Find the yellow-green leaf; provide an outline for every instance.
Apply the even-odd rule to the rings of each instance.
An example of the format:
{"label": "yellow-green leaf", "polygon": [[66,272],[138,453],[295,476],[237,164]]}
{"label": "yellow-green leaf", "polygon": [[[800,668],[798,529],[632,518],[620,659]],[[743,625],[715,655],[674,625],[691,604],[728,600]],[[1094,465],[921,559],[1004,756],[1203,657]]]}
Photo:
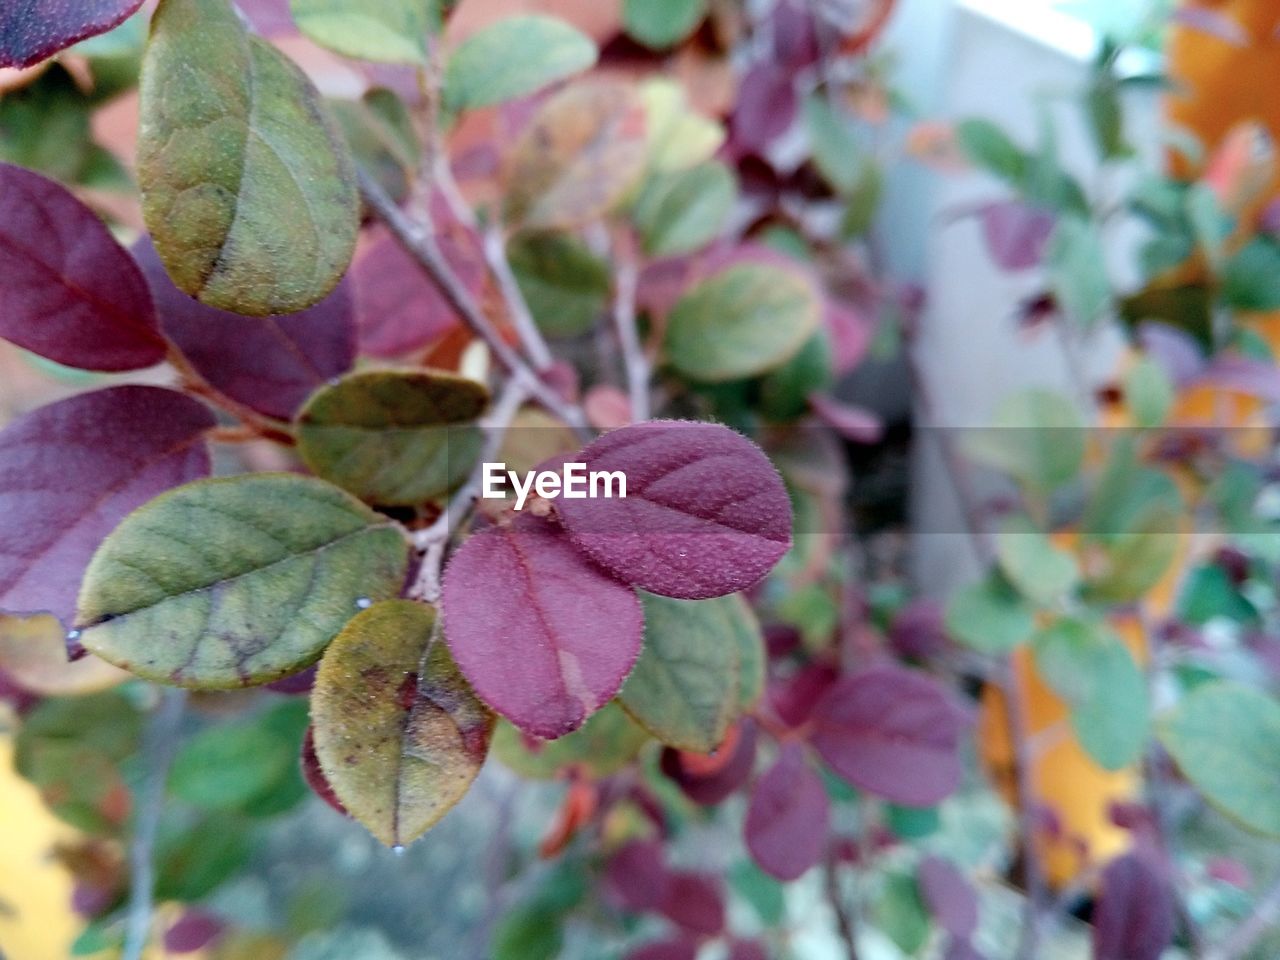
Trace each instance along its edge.
{"label": "yellow-green leaf", "polygon": [[798,272],[770,264],[753,263],[732,265],[692,288],[673,308],[668,324],[665,351],[673,366],[691,379],[707,382],[721,382],[754,376],[775,369],[795,355],[819,325],[820,303],[811,283]]}
{"label": "yellow-green leaf", "polygon": [[722,742],[729,725],[737,714],[740,697],[740,669],[739,637],[744,621],[739,606],[741,598],[733,595],[707,600],[677,600],[640,592],[645,614],[644,649],[618,697],[632,718],[665,744],[689,751],[709,752]]}
{"label": "yellow-green leaf", "polygon": [[563,20],[545,15],[507,17],[473,34],[462,43],[449,59],[444,80],[444,98],[447,108],[455,111],[495,104],[531,94],[554,82],[586,70],[596,62],[597,52],[592,40]]}
{"label": "yellow-green leaf", "polygon": [[340,490],[318,479],[288,474],[257,474],[194,482],[166,493],[135,510],[104,540],[88,566],[79,598],[77,625],[83,646],[108,661],[152,681],[196,688],[233,688],[269,682],[294,672],[314,662],[351,617],[367,602],[396,596],[404,585],[409,547],[397,526]]}
{"label": "yellow-green leaf", "polygon": [[433,24],[432,0],[289,0],[295,23],[305,35],[320,45],[345,56],[378,62],[415,65],[426,62],[426,37]]}
{"label": "yellow-green leaf", "polygon": [[486,388],[475,380],[437,371],[361,371],[315,392],[298,416],[298,450],[313,472],[368,501],[383,505],[414,505],[441,495],[461,483],[470,472],[482,445],[482,435],[474,423],[490,399]]}
{"label": "yellow-green leaf", "polygon": [[578,767],[597,780],[616,773],[637,757],[644,744],[650,741],[650,735],[629,717],[616,700],[612,700],[590,717],[582,727],[563,737],[549,741],[532,741],[511,723],[501,719],[496,726],[493,747],[495,757],[519,775],[531,779],[555,779],[564,769]]}
{"label": "yellow-green leaf", "polygon": [[312,698],[312,717],[316,754],[327,780],[346,810],[387,846],[401,846],[415,840],[443,817],[467,792],[488,752],[495,717],[475,696],[458,671],[439,635],[434,608],[411,601],[393,600],[375,605],[354,618],[336,639],[321,661]]}
{"label": "yellow-green leaf", "polygon": [[696,251],[718,236],[737,200],[737,184],[733,173],[719,161],[709,161],[687,170],[656,174],[648,179],[635,204],[634,218],[641,235],[645,252],[652,256],[669,256]]}
{"label": "yellow-green leaf", "polygon": [[687,169],[712,158],[726,138],[726,131],[720,123],[696,112],[688,102],[683,88],[677,81],[655,76],[640,86],[640,96],[644,107],[648,148],[648,164],[652,170],[665,172]]}
{"label": "yellow-green leaf", "polygon": [[515,147],[508,178],[505,215],[508,222],[532,229],[564,228],[582,225],[608,213],[628,195],[644,173],[647,152],[644,111],[634,89],[620,82],[598,81],[581,82],[557,93],[540,108]]}
{"label": "yellow-green leaf", "polygon": [[1213,682],[1196,687],[1159,726],[1158,737],[1186,776],[1211,803],[1247,827],[1272,836],[1280,836],[1280,804],[1275,803],[1280,786],[1280,703],[1260,691],[1230,682]]}
{"label": "yellow-green leaf", "polygon": [[138,168],[145,220],[164,265],[177,286],[208,305],[252,316],[301,311],[328,295],[344,273],[354,252],[359,214],[354,167],[345,143],[320,105],[318,94],[300,70],[264,40],[250,35],[227,0],[162,0],[155,12],[142,74]]}

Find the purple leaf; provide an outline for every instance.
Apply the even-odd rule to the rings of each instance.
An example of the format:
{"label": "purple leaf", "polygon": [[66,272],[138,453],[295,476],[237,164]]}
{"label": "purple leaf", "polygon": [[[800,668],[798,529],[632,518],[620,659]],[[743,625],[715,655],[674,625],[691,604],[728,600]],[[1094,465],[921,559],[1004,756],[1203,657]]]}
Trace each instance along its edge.
{"label": "purple leaf", "polygon": [[304,670],[268,684],[264,688],[274,692],[287,695],[298,695],[309,694],[314,686],[317,667],[313,665]]}
{"label": "purple leaf", "polygon": [[801,667],[791,676],[775,681],[768,686],[769,701],[779,719],[792,728],[798,727],[804,724],[823,695],[840,677],[835,667],[825,662],[810,662]]}
{"label": "purple leaf", "polygon": [[741,152],[762,152],[774,141],[790,128],[798,112],[799,102],[796,92],[794,71],[785,65],[765,62],[752,67],[739,85],[738,102],[733,118],[732,137],[734,146]]}
{"label": "purple leaf", "polygon": [[788,495],[775,468],[759,448],[742,436],[721,425],[680,421],[654,421],[618,429],[591,442],[577,457],[591,471],[622,471],[626,477],[626,498],[557,499],[556,507],[574,544],[617,578],[655,594],[682,599],[701,599],[724,595],[748,588],[764,577],[788,549],[791,541],[791,510]]}
{"label": "purple leaf", "polygon": [[811,743],[837,774],[861,789],[906,806],[926,807],[935,805],[959,787],[962,771],[959,749],[960,734],[969,722],[967,714],[939,684],[922,674],[893,666],[878,666],[844,678],[829,689],[813,711]]}
{"label": "purple leaf", "polygon": [[725,922],[725,904],[719,882],[714,876],[692,872],[675,872],[671,874],[666,896],[660,911],[675,924],[690,932],[711,936],[718,934],[723,930]]}
{"label": "purple leaf", "polygon": [[27,67],[47,58],[81,40],[106,32],[122,22],[142,5],[142,0],[28,0],[24,3],[11,1],[0,5],[0,67]]}
{"label": "purple leaf", "polygon": [[760,942],[753,940],[734,940],[730,943],[726,960],[770,960],[764,945]]}
{"label": "purple leaf", "polygon": [[985,956],[975,948],[970,940],[953,938],[947,947],[942,960],[985,960]]}
{"label": "purple leaf", "polygon": [[699,949],[697,941],[682,937],[653,942],[639,946],[626,954],[625,960],[696,960]]}
{"label": "purple leaf", "polygon": [[664,902],[669,884],[669,875],[665,865],[662,845],[655,841],[632,841],[617,851],[610,859],[606,867],[604,879],[605,889],[611,899],[624,909],[639,912],[657,909]]}
{"label": "purple leaf", "polygon": [[968,940],[976,929],[978,920],[978,902],[975,893],[962,873],[951,862],[935,856],[928,856],[918,865],[917,882],[922,901],[940,926],[959,940]]}
{"label": "purple leaf", "polygon": [[1249,358],[1236,354],[1223,354],[1214,359],[1203,372],[1201,382],[1211,386],[1272,402],[1280,402],[1280,370],[1273,363]]}
{"label": "purple leaf", "polygon": [[1188,334],[1172,326],[1152,321],[1145,321],[1138,326],[1137,339],[1144,352],[1164,368],[1175,386],[1184,387],[1200,376],[1205,367],[1205,360],[1195,340]]}
{"label": "purple leaf", "polygon": [[981,207],[978,212],[988,253],[1000,268],[1010,271],[1030,269],[1042,263],[1048,242],[1056,223],[1054,213],[1019,201],[1011,200],[991,203]]}
{"label": "purple leaf", "polygon": [[[390,234],[379,228],[370,246],[359,256],[351,270],[360,352],[375,357],[394,358],[423,347],[458,327],[459,320],[436,287]],[[479,292],[484,276],[478,254],[468,253],[468,249],[445,234],[437,238],[443,255],[467,288],[475,295]]]}
{"label": "purple leaf", "polygon": [[811,65],[819,59],[820,51],[814,21],[814,15],[808,5],[798,0],[782,0],[775,8],[772,16],[773,40],[776,62],[793,70]]}
{"label": "purple leaf", "polygon": [[581,555],[554,524],[526,513],[509,526],[491,528],[471,537],[455,554],[445,570],[442,597],[445,636],[459,668],[482,700],[528,735],[551,740],[573,731],[617,693],[639,654],[643,635],[643,613],[634,591],[602,574]]}
{"label": "purple leaf", "polygon": [[823,423],[851,442],[867,444],[873,444],[882,439],[884,431],[883,422],[877,414],[865,408],[844,403],[827,394],[815,393],[808,396],[809,403],[814,412]]}
{"label": "purple leaf", "polygon": [[660,762],[663,773],[675,782],[691,801],[701,806],[716,806],[747,782],[754,768],[757,742],[757,734],[754,723],[747,717],[739,723],[736,739],[721,748],[730,752],[723,764],[710,773],[703,774],[689,768],[681,751],[668,748],[663,751]]}
{"label": "purple leaf", "polygon": [[745,820],[745,840],[751,856],[763,871],[783,881],[792,881],[800,877],[821,858],[827,839],[830,812],[827,792],[821,779],[808,763],[800,746],[791,743],[784,747],[776,763],[757,782],[752,792]]}
{"label": "purple leaf", "polygon": [[1210,35],[1232,46],[1245,47],[1249,45],[1249,37],[1243,26],[1234,19],[1224,13],[1201,6],[1193,6],[1183,4],[1171,14],[1171,21],[1189,29]]}
{"label": "purple leaf", "polygon": [[875,327],[862,310],[850,304],[828,299],[824,313],[824,322],[831,340],[834,368],[837,373],[846,373],[855,368],[862,360],[870,347]]}
{"label": "purple leaf", "polygon": [[220,938],[225,929],[224,923],[215,915],[196,909],[188,909],[182,915],[164,934],[163,940],[165,952],[179,954],[195,953],[208,947]]}
{"label": "purple leaf", "polygon": [[1102,873],[1100,895],[1093,913],[1093,934],[1094,960],[1157,960],[1173,940],[1175,925],[1175,910],[1168,882],[1145,857],[1134,854],[1126,854],[1111,861]]}
{"label": "purple leaf", "polygon": [[349,282],[343,280],[327,298],[301,312],[276,316],[249,317],[210,307],[186,295],[172,283],[148,237],[137,245],[133,252],[148,281],[164,331],[209,384],[228,396],[267,416],[289,421],[315,389],[350,369],[355,359],[355,334]]}
{"label": "purple leaf", "polygon": [[74,618],[77,593],[85,568],[96,548],[126,514],[168,488],[208,475],[211,462],[202,434],[216,424],[213,415],[202,404],[174,391],[148,386],[123,386],[79,395],[34,411],[0,432],[0,610],[12,613],[50,612],[68,624]]}
{"label": "purple leaf", "polygon": [[[69,366],[98,371],[119,371],[146,368],[163,360],[166,350],[143,275],[97,216],[59,184],[21,168],[0,163],[0,336],[44,357]],[[0,12],[0,44],[4,35],[3,20],[8,14]]]}
{"label": "purple leaf", "polygon": [[889,638],[895,649],[901,656],[921,660],[940,654],[949,646],[944,624],[944,611],[937,601],[923,598],[912,601],[895,614],[889,628]]}
{"label": "purple leaf", "polygon": [[301,750],[300,762],[302,774],[305,782],[314,793],[335,811],[346,817],[350,816],[349,812],[338,797],[336,792],[324,773],[315,749],[313,728],[309,725],[306,730]]}

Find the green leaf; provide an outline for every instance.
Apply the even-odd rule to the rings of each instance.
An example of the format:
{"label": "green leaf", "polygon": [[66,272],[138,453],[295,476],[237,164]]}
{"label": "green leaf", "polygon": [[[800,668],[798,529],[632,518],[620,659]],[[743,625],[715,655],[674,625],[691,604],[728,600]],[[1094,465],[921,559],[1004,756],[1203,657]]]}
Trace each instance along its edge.
{"label": "green leaf", "polygon": [[1238,310],[1260,312],[1280,309],[1280,245],[1268,238],[1255,238],[1246,245],[1226,263],[1223,277],[1222,296],[1225,303]]}
{"label": "green leaf", "polygon": [[529,95],[555,82],[586,70],[596,62],[597,50],[591,39],[569,24],[557,18],[541,15],[529,15],[506,18],[469,36],[450,56],[445,73],[443,95],[447,110],[457,111],[499,103]]}
{"label": "green leaf", "polygon": [[737,200],[737,181],[732,172],[719,161],[709,161],[686,170],[653,176],[647,181],[636,202],[633,215],[642,239],[644,251],[650,256],[661,257],[693,252],[702,248],[718,236]]}
{"label": "green leaf", "polygon": [[1178,529],[1179,515],[1172,511],[1155,508],[1131,531],[1099,540],[1099,547],[1090,564],[1091,575],[1085,590],[1086,599],[1096,602],[1124,603],[1138,600],[1160,581],[1177,555],[1181,534]]}
{"label": "green leaf", "polygon": [[156,852],[157,874],[155,894],[158,900],[168,901],[195,902],[203,899],[246,867],[255,851],[255,838],[244,818],[223,813],[208,816],[190,823],[180,823],[169,820],[162,821]]}
{"label": "green leaf", "polygon": [[175,758],[169,780],[169,789],[176,797],[202,810],[260,813],[264,804],[273,814],[278,806],[286,810],[304,795],[298,773],[298,756],[306,721],[305,704],[288,702],[250,718],[208,728],[185,743]]}
{"label": "green leaf", "polygon": [[823,95],[815,94],[804,100],[803,114],[811,146],[814,162],[822,176],[838,193],[847,194],[855,189],[863,175],[865,164],[865,150],[852,128]]}
{"label": "green leaf", "polygon": [[1158,737],[1185,775],[1213,805],[1250,829],[1273,836],[1280,836],[1280,806],[1275,802],[1280,789],[1280,702],[1252,688],[1228,682],[1209,682],[1194,688],[1158,726]]}
{"label": "green leaf", "polygon": [[785,888],[782,883],[759,869],[752,860],[742,860],[729,871],[729,882],[735,892],[748,902],[767,927],[774,928],[781,926],[786,916]]}
{"label": "green leaf", "polygon": [[557,912],[536,904],[528,907],[518,907],[505,916],[494,931],[492,947],[489,955],[495,960],[554,960],[560,955],[563,945],[562,916]]}
{"label": "green leaf", "polygon": [[1241,623],[1256,623],[1259,618],[1258,610],[1240,590],[1224,568],[1217,564],[1210,563],[1198,567],[1189,574],[1179,594],[1176,608],[1178,617],[1191,625],[1201,626],[1215,619],[1222,618]]}
{"label": "green leaf", "polygon": [[746,623],[740,608],[741,598],[733,595],[709,600],[676,600],[640,592],[645,614],[644,649],[618,697],[631,716],[665,745],[706,754],[719,745],[736,715],[740,699],[738,633]]}
{"label": "green leaf", "polygon": [[556,779],[566,767],[580,766],[592,779],[602,779],[618,772],[636,758],[644,744],[650,741],[649,734],[633,721],[617,701],[612,700],[594,714],[578,730],[555,740],[536,743],[525,738],[519,730],[506,721],[498,721],[493,740],[493,752],[498,760],[522,777],[541,780]]}
{"label": "green leaf", "polygon": [[91,149],[90,112],[71,75],[60,64],[54,64],[31,84],[0,95],[0,160],[40,172],[64,182],[74,182],[79,178],[89,159]]}
{"label": "green leaf", "polygon": [[554,232],[528,232],[515,235],[508,244],[508,257],[520,289],[539,328],[550,337],[576,337],[593,328],[606,309],[611,288],[611,276],[608,265],[599,258],[580,240],[571,234]]}
{"label": "green leaf", "polygon": [[1079,580],[1079,572],[1075,559],[1069,554],[1056,548],[1048,537],[1038,530],[1025,518],[1016,518],[1009,521],[996,538],[997,554],[1002,571],[1011,583],[1028,598],[1041,605],[1047,605],[1059,600],[1075,588]]}
{"label": "green leaf", "polygon": [[268,682],[290,674],[312,663],[358,609],[357,602],[395,597],[403,586],[408,560],[408,546],[398,527],[335,487],[317,479],[289,474],[257,474],[194,482],[170,491],[134,511],[104,540],[89,565],[79,597],[78,616],[81,643],[102,658],[153,681],[197,688],[232,688]]}
{"label": "green leaf", "polygon": [[468,476],[484,443],[481,432],[474,422],[489,402],[486,387],[471,379],[440,371],[371,370],[354,373],[315,392],[298,414],[298,451],[315,474],[370,502],[385,505],[415,505],[448,493]]}
{"label": "green leaf", "polygon": [[1132,366],[1125,376],[1124,391],[1128,407],[1139,427],[1150,428],[1161,426],[1167,417],[1176,398],[1174,386],[1162,367],[1151,358],[1142,357]]}
{"label": "green leaf", "polygon": [[762,414],[770,420],[786,422],[803,416],[809,409],[809,394],[829,389],[835,381],[834,364],[829,335],[825,329],[821,328],[810,337],[796,354],[782,366],[766,375],[760,385],[760,405]]}
{"label": "green leaf", "polygon": [[162,261],[177,286],[208,305],[248,315],[265,315],[300,311],[327,296],[346,271],[354,251],[360,211],[352,159],[334,123],[324,113],[315,89],[296,66],[266,41],[250,35],[227,0],[163,0],[156,10],[141,79],[141,125],[137,163],[145,220]]}
{"label": "green leaf", "polygon": [[707,0],[623,0],[623,22],[628,35],[648,47],[659,50],[671,47],[686,39],[706,16]]}
{"label": "green leaf", "polygon": [[612,211],[629,195],[644,173],[648,147],[645,135],[643,108],[633,88],[621,83],[596,79],[569,86],[543,103],[515,147],[509,166],[504,214],[509,223],[531,229],[573,228],[597,220]]}
{"label": "green leaf", "polygon": [[1069,705],[1072,726],[1083,747],[1098,764],[1107,770],[1118,770],[1134,762],[1141,754],[1149,732],[1149,701],[1145,678],[1119,637],[1099,621],[1064,618],[1037,633],[1033,641],[1033,651],[1038,673]]}
{"label": "green leaf", "polygon": [[941,817],[937,807],[915,808],[889,803],[885,805],[886,821],[891,831],[898,837],[905,840],[918,840],[936,833],[941,827]]}
{"label": "green leaf", "polygon": [[426,38],[435,20],[432,0],[289,0],[293,18],[302,33],[321,46],[348,57],[384,63],[416,65],[425,64],[427,57]]}
{"label": "green leaf", "polygon": [[1097,228],[1081,216],[1067,215],[1059,218],[1049,242],[1046,254],[1050,283],[1058,306],[1071,321],[1087,328],[1095,324],[1111,304],[1112,295],[1105,254]]}
{"label": "green leaf", "polygon": [[383,87],[369,90],[360,100],[331,100],[329,105],[359,166],[373,175],[389,194],[399,200],[406,197],[420,159],[420,151],[411,115],[402,100],[393,92]]}
{"label": "green leaf", "polygon": [[435,611],[430,606],[407,600],[392,600],[374,605],[351,621],[329,648],[320,664],[312,697],[313,733],[317,758],[334,792],[350,814],[387,846],[401,846],[415,840],[443,817],[466,793],[488,754],[494,716],[475,696],[458,671],[439,633]]}
{"label": "green leaf", "polygon": [[738,683],[737,712],[741,714],[750,711],[759,701],[763,695],[766,683],[767,652],[761,627],[750,605],[741,594],[734,594],[720,599],[737,646],[738,658]]}
{"label": "green leaf", "polygon": [[1222,271],[1224,263],[1224,244],[1234,229],[1232,220],[1225,212],[1213,188],[1201,180],[1188,187],[1184,198],[1186,215],[1192,234],[1212,273],[1216,274]]}
{"label": "green leaf", "polygon": [[1049,391],[1031,389],[1011,396],[998,408],[991,427],[966,431],[963,444],[966,453],[975,461],[1004,472],[1035,491],[1048,492],[1076,476],[1082,464],[1085,450],[1085,433],[1084,424],[1075,406],[1065,397]]}
{"label": "green leaf", "polygon": [[896,870],[885,875],[882,886],[872,908],[872,914],[876,926],[887,935],[906,954],[913,955],[923,947],[929,935],[931,925],[928,914],[920,897],[917,883],[912,875]]}
{"label": "green leaf", "polygon": [[726,138],[726,131],[720,123],[696,112],[687,100],[684,88],[679,82],[661,77],[651,77],[640,85],[639,93],[644,109],[649,168],[653,171],[672,171],[688,169],[712,158]]}
{"label": "green leaf", "polygon": [[998,126],[988,120],[972,119],[961,122],[955,130],[959,145],[971,162],[1013,185],[1020,185],[1026,174],[1029,164],[1027,156]]}
{"label": "green leaf", "polygon": [[795,355],[819,326],[820,305],[812,284],[797,272],[769,264],[740,264],[728,267],[695,286],[682,297],[670,313],[664,352],[677,371],[696,381],[721,382],[763,374],[782,365]]}
{"label": "green leaf", "polygon": [[1026,640],[1031,634],[1035,625],[1033,609],[1002,576],[994,572],[984,579],[956,592],[948,602],[945,617],[946,630],[958,641],[981,652],[995,654],[1008,652]]}

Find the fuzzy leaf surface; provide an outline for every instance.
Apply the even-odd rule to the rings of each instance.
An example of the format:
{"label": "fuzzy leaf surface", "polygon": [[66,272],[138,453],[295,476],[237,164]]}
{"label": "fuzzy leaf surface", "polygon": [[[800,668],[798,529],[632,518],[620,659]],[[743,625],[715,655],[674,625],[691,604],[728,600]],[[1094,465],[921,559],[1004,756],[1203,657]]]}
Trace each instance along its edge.
{"label": "fuzzy leaf surface", "polygon": [[357,601],[387,599],[398,595],[406,575],[409,548],[401,532],[387,520],[337,488],[314,478],[288,474],[253,474],[191,483],[161,496],[134,512],[103,542],[89,565],[79,599],[78,620],[82,644],[100,657],[149,680],[187,687],[221,689],[266,683],[294,673],[314,662],[358,609]]}
{"label": "fuzzy leaf surface", "polygon": [[11,423],[0,435],[0,610],[12,613],[49,612],[68,624],[74,615],[76,592],[95,549],[126,514],[168,488],[208,475],[211,461],[202,435],[216,423],[205,406],[175,391],[145,386],[122,386],[78,395],[39,409]]}
{"label": "fuzzy leaf surface", "polygon": [[811,715],[815,729],[810,741],[835,772],[854,786],[897,803],[917,807],[933,806],[957,789],[961,779],[960,736],[969,718],[942,687],[924,674],[896,667],[873,667],[842,679],[828,689]]}
{"label": "fuzzy leaf surface", "polygon": [[474,422],[488,404],[488,390],[474,380],[439,371],[368,371],[354,373],[333,385],[321,388],[307,403],[298,416],[298,451],[313,472],[363,499],[383,505],[414,505],[441,495],[461,483],[469,473],[482,446],[482,435]]}
{"label": "fuzzy leaf surface", "polygon": [[142,70],[138,171],[145,220],[163,262],[177,287],[210,306],[250,315],[269,315],[304,310],[329,294],[346,270],[355,248],[359,209],[353,162],[339,130],[323,109],[316,90],[296,66],[266,41],[250,35],[228,0],[161,0],[152,19],[152,32]]}
{"label": "fuzzy leaf surface", "polygon": [[145,368],[163,360],[166,348],[142,274],[97,215],[58,183],[19,167],[0,163],[0,336],[26,349],[64,365],[95,371],[119,371]]}
{"label": "fuzzy leaf surface", "polygon": [[408,600],[392,600],[374,605],[353,619],[329,648],[321,662],[312,701],[314,747],[324,774],[341,804],[382,842],[392,847],[412,842],[434,824],[465,795],[487,755],[495,718],[475,697],[440,640],[433,608]]}
{"label": "fuzzy leaf surface", "polygon": [[493,528],[474,535],[456,552],[444,572],[442,597],[445,637],[457,663],[482,700],[528,735],[552,740],[574,731],[616,694],[640,653],[644,620],[639,599],[628,587],[604,575],[576,550],[554,523],[526,514],[509,526]]}
{"label": "fuzzy leaf surface", "polygon": [[0,67],[27,67],[47,58],[83,39],[106,32],[122,22],[142,5],[142,0],[24,0],[18,0],[0,7]]}
{"label": "fuzzy leaf surface", "polygon": [[783,483],[770,461],[755,444],[724,426],[684,421],[653,421],[617,429],[595,440],[576,456],[591,471],[622,471],[626,477],[626,498],[559,499],[556,506],[574,544],[620,579],[655,594],[680,599],[701,599],[726,595],[752,586],[768,573],[791,544],[791,505]]}

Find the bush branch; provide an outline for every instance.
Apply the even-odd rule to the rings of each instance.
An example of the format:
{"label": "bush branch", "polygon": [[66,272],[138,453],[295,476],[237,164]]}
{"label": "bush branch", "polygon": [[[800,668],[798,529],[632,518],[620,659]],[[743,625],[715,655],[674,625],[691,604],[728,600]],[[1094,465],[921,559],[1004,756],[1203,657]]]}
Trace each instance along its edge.
{"label": "bush branch", "polygon": [[613,316],[623,360],[633,421],[644,421],[650,418],[650,386],[651,370],[648,358],[640,341],[637,327],[636,302],[639,270],[632,251],[621,242],[616,245],[617,259]]}
{"label": "bush branch", "polygon": [[135,806],[133,835],[129,846],[130,894],[125,923],[125,937],[121,960],[140,960],[149,940],[154,909],[155,870],[153,856],[170,768],[177,750],[178,735],[187,701],[187,691],[169,688],[162,692],[160,702],[149,721],[143,743],[144,758],[148,767],[146,777],[138,792]]}

